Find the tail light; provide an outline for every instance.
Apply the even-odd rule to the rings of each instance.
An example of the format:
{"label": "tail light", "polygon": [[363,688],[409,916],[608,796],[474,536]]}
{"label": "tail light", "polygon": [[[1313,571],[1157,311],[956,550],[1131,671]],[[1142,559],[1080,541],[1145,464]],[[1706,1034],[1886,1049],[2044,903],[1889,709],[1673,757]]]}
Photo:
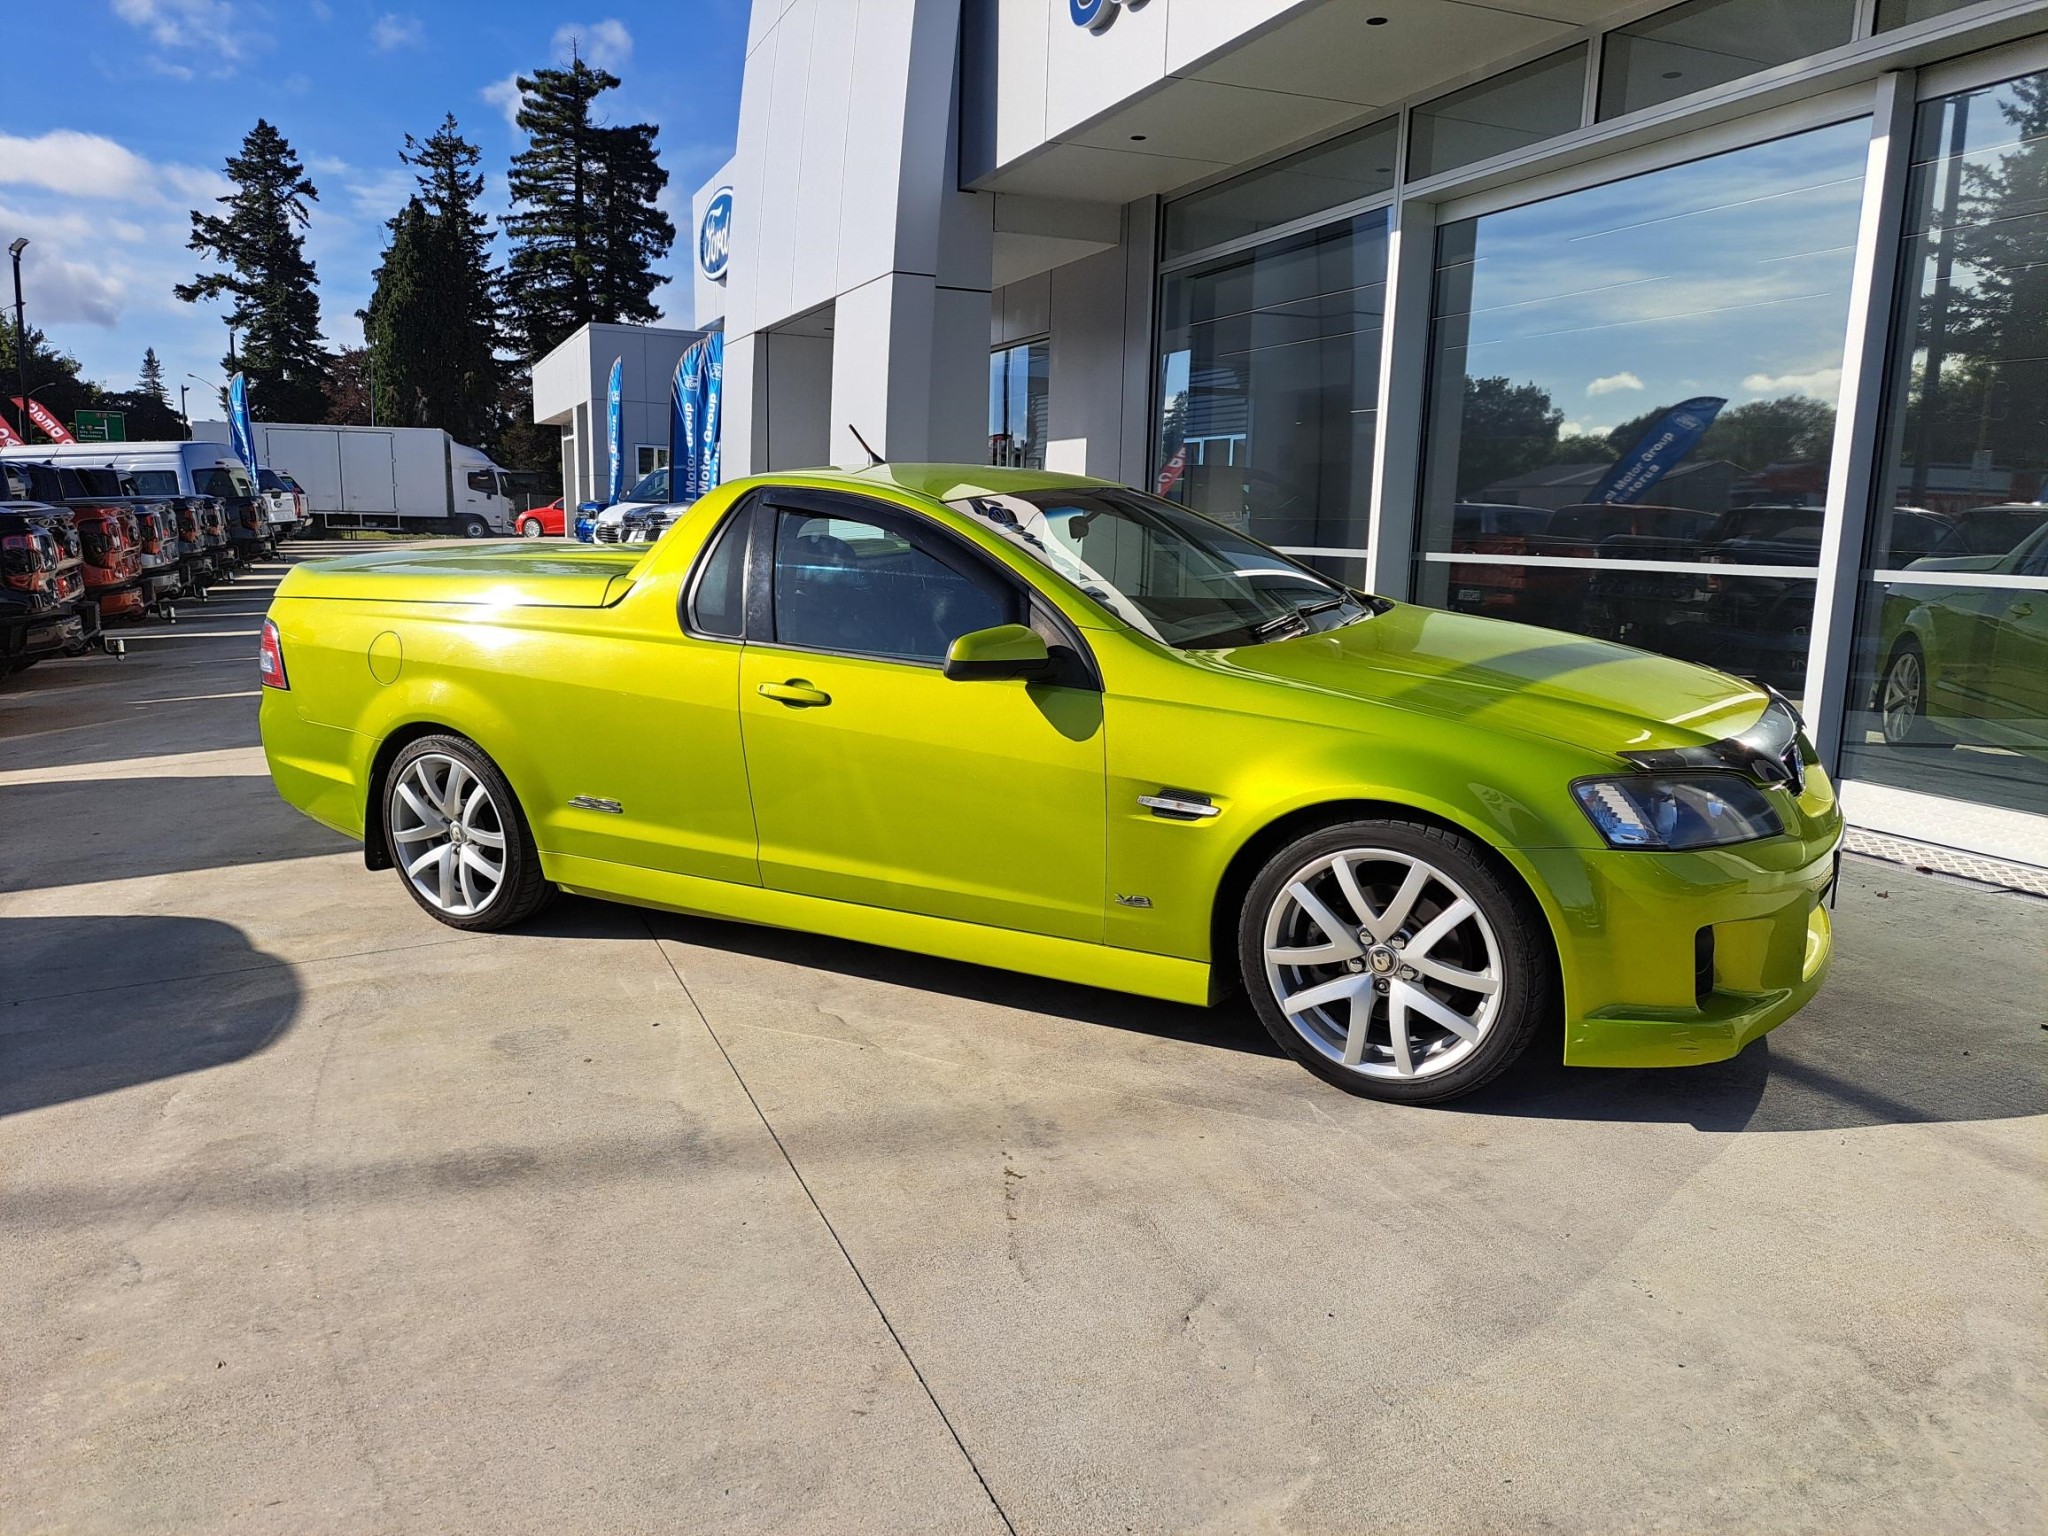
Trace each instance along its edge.
{"label": "tail light", "polygon": [[258,504],[252,501],[243,506],[241,513],[241,524],[246,529],[254,531],[261,531],[261,516]]}
{"label": "tail light", "polygon": [[274,622],[266,618],[262,626],[259,650],[259,668],[263,686],[284,690],[289,688],[278,630]]}

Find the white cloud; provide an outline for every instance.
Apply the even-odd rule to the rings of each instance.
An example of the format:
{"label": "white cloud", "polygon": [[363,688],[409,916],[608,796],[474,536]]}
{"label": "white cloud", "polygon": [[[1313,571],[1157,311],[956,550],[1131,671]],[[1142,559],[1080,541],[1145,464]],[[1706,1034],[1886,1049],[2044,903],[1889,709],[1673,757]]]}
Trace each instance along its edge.
{"label": "white cloud", "polygon": [[61,128],[30,139],[0,134],[0,184],[37,187],[75,198],[114,199],[157,202],[213,198],[229,187],[222,173],[176,164],[156,165],[110,138]]}
{"label": "white cloud", "polygon": [[146,32],[153,43],[164,48],[179,48],[210,53],[225,66],[230,66],[245,55],[244,39],[251,34],[238,23],[232,0],[113,0],[115,15]]}
{"label": "white cloud", "polygon": [[425,40],[424,23],[416,14],[386,13],[377,18],[372,25],[370,35],[373,48],[382,53],[402,48],[423,46]]}
{"label": "white cloud", "polygon": [[1585,392],[1589,397],[1597,397],[1624,391],[1642,391],[1647,386],[1633,371],[1623,371],[1617,373],[1596,378],[1587,385]]}
{"label": "white cloud", "polygon": [[633,38],[625,25],[617,19],[605,19],[592,24],[567,23],[557,28],[553,37],[553,51],[558,60],[567,63],[573,49],[584,61],[599,69],[618,71],[630,62],[634,45]]}
{"label": "white cloud", "polygon": [[509,126],[516,127],[516,119],[521,106],[522,94],[518,86],[519,72],[515,71],[503,79],[486,86],[478,93],[483,100],[499,109]]}
{"label": "white cloud", "polygon": [[1604,437],[1614,430],[1614,424],[1596,424],[1569,420],[1562,423],[1559,430],[1560,437]]}
{"label": "white cloud", "polygon": [[1842,372],[1839,366],[1824,366],[1810,371],[1771,375],[1759,372],[1746,376],[1742,382],[1745,390],[1761,395],[1779,396],[1787,394],[1804,394],[1832,402],[1839,394]]}

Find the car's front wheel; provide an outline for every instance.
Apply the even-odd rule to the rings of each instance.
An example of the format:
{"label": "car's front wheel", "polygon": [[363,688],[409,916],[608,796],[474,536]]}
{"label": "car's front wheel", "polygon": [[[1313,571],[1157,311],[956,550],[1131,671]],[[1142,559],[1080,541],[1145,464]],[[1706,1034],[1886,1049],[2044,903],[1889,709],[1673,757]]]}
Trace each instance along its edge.
{"label": "car's front wheel", "polygon": [[551,895],[528,824],[502,771],[469,740],[451,735],[434,735],[409,743],[394,761],[384,784],[384,829],[389,856],[415,901],[437,920],[466,931],[492,931],[515,925],[539,909]]}
{"label": "car's front wheel", "polygon": [[1506,883],[1469,839],[1438,826],[1391,819],[1343,823],[1306,835],[1273,855],[1250,887],[1238,925],[1242,976],[1261,1020],[1280,1047],[1319,1076],[1355,1094],[1394,1102],[1430,1103],[1468,1093],[1510,1066],[1527,1046],[1552,1006],[1554,959],[1547,928],[1528,896]]}
{"label": "car's front wheel", "polygon": [[520,520],[519,531],[524,538],[542,538],[544,531],[544,526],[541,520],[535,517],[527,517]]}
{"label": "car's front wheel", "polygon": [[1879,697],[1882,733],[1887,743],[1894,746],[1926,744],[1935,738],[1928,724],[1928,673],[1923,651],[1917,642],[1907,637],[1895,649],[1880,684]]}

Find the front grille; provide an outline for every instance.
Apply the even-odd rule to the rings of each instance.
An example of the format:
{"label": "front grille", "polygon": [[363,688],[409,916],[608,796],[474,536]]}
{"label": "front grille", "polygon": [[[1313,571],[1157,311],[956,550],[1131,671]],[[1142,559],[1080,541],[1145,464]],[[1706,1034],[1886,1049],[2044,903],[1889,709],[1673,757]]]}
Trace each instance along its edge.
{"label": "front grille", "polygon": [[593,541],[600,543],[616,544],[621,542],[621,526],[616,523],[599,523],[594,524],[592,531]]}

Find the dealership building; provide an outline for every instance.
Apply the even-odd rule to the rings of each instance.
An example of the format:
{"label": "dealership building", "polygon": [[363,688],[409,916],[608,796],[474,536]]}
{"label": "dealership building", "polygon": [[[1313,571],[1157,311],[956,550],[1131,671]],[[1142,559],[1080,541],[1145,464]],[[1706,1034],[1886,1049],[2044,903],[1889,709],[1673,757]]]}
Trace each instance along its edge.
{"label": "dealership building", "polygon": [[1375,592],[1641,645],[1766,680],[1802,706],[1867,846],[1970,872],[1988,858],[2048,868],[2048,2],[2033,0],[951,0],[754,0],[735,157],[693,199],[696,323],[725,330],[724,473],[866,461],[855,431],[890,459],[991,461],[1097,474],[1166,494]]}

